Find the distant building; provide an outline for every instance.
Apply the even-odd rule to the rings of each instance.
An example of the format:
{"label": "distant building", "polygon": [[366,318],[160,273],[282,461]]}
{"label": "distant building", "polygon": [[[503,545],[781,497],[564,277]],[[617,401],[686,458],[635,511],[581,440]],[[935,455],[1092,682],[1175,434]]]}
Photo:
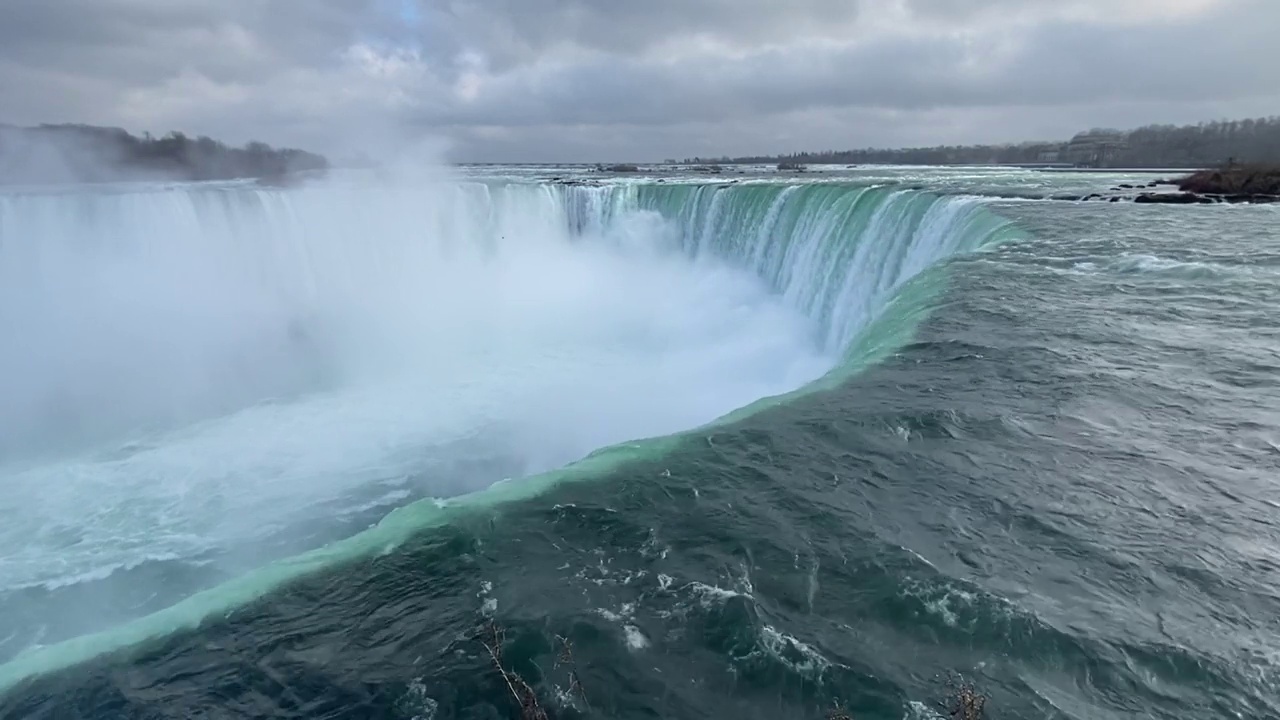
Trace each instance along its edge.
{"label": "distant building", "polygon": [[1127,136],[1124,132],[1109,130],[1092,130],[1080,133],[1073,137],[1066,148],[1066,160],[1079,166],[1092,167],[1104,167],[1115,161],[1122,151],[1128,148]]}

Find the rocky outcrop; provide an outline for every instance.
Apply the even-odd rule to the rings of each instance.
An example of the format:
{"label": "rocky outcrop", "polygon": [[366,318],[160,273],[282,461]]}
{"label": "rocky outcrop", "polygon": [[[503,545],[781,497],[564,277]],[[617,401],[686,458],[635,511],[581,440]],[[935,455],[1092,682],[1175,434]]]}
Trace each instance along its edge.
{"label": "rocky outcrop", "polygon": [[1147,204],[1207,204],[1215,202],[1214,200],[1194,193],[1180,192],[1178,193],[1143,193],[1134,198],[1132,202]]}
{"label": "rocky outcrop", "polygon": [[1232,165],[1224,168],[1200,171],[1174,181],[1183,192],[1192,192],[1203,195],[1280,196],[1280,166]]}
{"label": "rocky outcrop", "polygon": [[1201,171],[1182,178],[1156,180],[1145,183],[1120,183],[1105,193],[1094,193],[1080,197],[1056,196],[1050,199],[1063,200],[1115,202],[1130,201],[1141,204],[1176,204],[1180,205],[1226,203],[1265,203],[1280,202],[1280,168],[1253,166],[1230,166],[1222,169]]}

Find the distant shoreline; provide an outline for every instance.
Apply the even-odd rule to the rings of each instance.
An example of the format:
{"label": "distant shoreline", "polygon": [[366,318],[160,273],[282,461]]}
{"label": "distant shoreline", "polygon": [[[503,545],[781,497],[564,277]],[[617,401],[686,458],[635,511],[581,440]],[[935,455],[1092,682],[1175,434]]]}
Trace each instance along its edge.
{"label": "distant shoreline", "polygon": [[255,180],[267,184],[289,184],[302,173],[328,170],[330,162],[323,156],[293,148],[275,148],[259,142],[251,142],[242,147],[232,147],[208,137],[190,138],[177,131],[161,137],[135,136],[122,129],[84,125],[43,125],[35,127],[0,126],[0,186],[36,186],[158,181],[192,182],[230,180]]}
{"label": "distant shoreline", "polygon": [[1078,133],[1068,140],[976,145],[945,145],[928,147],[872,148],[794,152],[788,154],[685,158],[680,164],[704,165],[737,163],[793,165],[844,164],[882,164],[908,166],[1002,166],[1071,167],[1132,172],[1138,169],[1168,172],[1172,168],[1202,168],[1215,167],[1230,162],[1280,163],[1280,116],[1237,120],[1208,122],[1185,126],[1149,125],[1130,130],[1095,128]]}
{"label": "distant shoreline", "polygon": [[[976,169],[1018,169],[1048,172],[1081,173],[1173,174],[1187,174],[1211,168],[1207,166],[1112,168],[1045,166],[1030,164],[991,164],[969,163],[946,164],[910,163],[815,163],[805,163],[805,170],[777,171],[781,173],[800,173],[815,168],[897,168],[902,167],[921,168]],[[740,162],[714,163],[670,163],[660,162],[627,164],[632,169],[616,170],[617,165],[605,165],[589,162],[556,162],[548,161],[511,163],[493,162],[460,162],[448,163],[453,167],[572,168],[592,169],[599,168],[606,172],[633,173],[672,171],[697,171],[701,168],[714,168],[769,167],[775,163]]]}

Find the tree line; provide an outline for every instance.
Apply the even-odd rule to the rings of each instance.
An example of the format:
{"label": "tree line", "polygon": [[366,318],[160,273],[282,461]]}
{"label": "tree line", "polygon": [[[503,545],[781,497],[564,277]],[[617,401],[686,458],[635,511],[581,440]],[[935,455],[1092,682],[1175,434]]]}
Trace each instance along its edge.
{"label": "tree line", "polygon": [[251,178],[278,180],[297,172],[327,169],[329,163],[323,156],[292,148],[277,149],[260,142],[251,142],[242,147],[234,147],[205,136],[189,137],[178,131],[156,138],[147,133],[140,137],[119,128],[63,124],[25,128],[0,125],[0,183],[79,182],[98,182],[137,179],[162,179],[194,181]]}
{"label": "tree line", "polygon": [[1088,167],[1174,168],[1185,167],[1212,167],[1230,163],[1280,164],[1280,116],[1254,119],[1207,122],[1187,126],[1150,125],[1127,131],[1099,128],[1079,133],[1070,140],[1057,142],[1026,142],[1021,144],[922,147],[898,149],[858,149],[837,151],[803,152],[782,155],[685,159],[685,164],[741,163],[746,164],[886,164],[921,165],[976,164],[1058,164]]}

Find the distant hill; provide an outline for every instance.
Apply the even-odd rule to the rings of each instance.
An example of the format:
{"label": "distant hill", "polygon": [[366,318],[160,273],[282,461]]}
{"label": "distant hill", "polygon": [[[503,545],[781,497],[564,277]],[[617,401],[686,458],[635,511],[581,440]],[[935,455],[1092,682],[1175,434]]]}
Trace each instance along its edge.
{"label": "distant hill", "polygon": [[1143,168],[1213,167],[1231,162],[1280,164],[1280,117],[1211,122],[1188,126],[1152,125],[1128,131],[1096,129],[1080,133],[1068,141],[972,146],[945,146],[899,149],[864,149],[837,151],[802,152],[786,155],[727,158],[692,158],[685,160],[687,164],[732,163],[768,164],[785,163],[794,166],[804,164],[892,164],[915,165],[982,164],[1057,164],[1102,168],[1114,167]]}
{"label": "distant hill", "polygon": [[296,172],[322,170],[330,165],[323,156],[295,149],[275,149],[263,143],[252,142],[239,149],[206,137],[190,138],[177,131],[156,139],[148,135],[137,137],[120,128],[63,124],[27,128],[0,125],[0,184],[26,184],[160,179],[189,181],[252,178],[279,181]]}

